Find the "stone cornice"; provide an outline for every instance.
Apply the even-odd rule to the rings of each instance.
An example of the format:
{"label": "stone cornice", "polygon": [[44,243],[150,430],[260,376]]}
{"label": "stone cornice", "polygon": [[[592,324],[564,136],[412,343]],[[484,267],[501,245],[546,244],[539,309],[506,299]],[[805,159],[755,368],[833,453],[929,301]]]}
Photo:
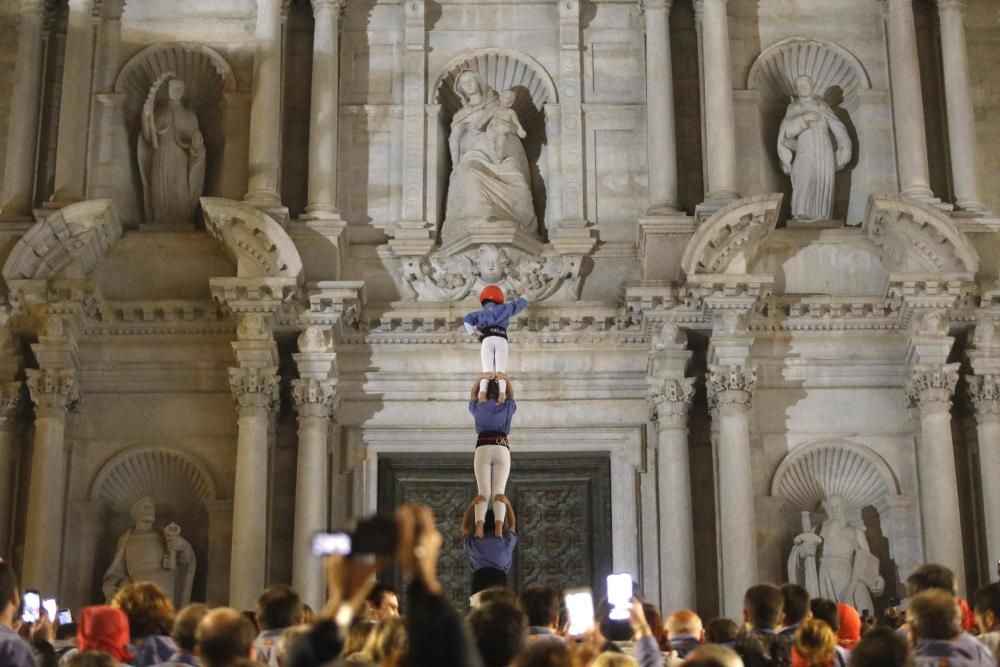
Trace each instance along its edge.
{"label": "stone cornice", "polygon": [[916,365],[912,368],[910,378],[905,388],[908,404],[922,414],[929,414],[941,411],[946,412],[950,410],[951,402],[959,377],[959,370],[960,364],[922,364]]}

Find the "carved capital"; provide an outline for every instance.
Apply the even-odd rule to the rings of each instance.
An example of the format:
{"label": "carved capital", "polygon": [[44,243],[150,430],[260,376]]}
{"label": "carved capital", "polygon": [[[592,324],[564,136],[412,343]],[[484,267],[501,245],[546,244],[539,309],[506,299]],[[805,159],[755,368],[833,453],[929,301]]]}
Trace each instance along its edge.
{"label": "carved capital", "polygon": [[966,395],[976,412],[977,421],[981,422],[988,421],[1000,421],[1000,375],[986,374],[988,375],[970,375],[965,377],[966,383]]}
{"label": "carved capital", "polygon": [[13,381],[0,386],[0,428],[7,427],[13,422],[24,405],[24,383],[17,381]]}
{"label": "carved capital", "polygon": [[258,410],[256,411],[270,412],[278,403],[279,381],[276,367],[264,367],[262,368],[229,368],[229,374],[230,386],[238,412]]}
{"label": "carved capital", "polygon": [[339,19],[346,4],[346,0],[311,0],[314,16],[318,17],[321,13],[328,12],[333,13],[335,17]]}
{"label": "carved capital", "polygon": [[756,381],[756,374],[754,370],[746,366],[718,366],[712,365],[706,377],[706,384],[711,405],[720,410],[729,407],[746,410],[750,406]]}
{"label": "carved capital", "polygon": [[329,418],[334,408],[336,395],[335,386],[332,382],[326,382],[311,378],[292,380],[292,396],[300,416]]}
{"label": "carved capital", "polygon": [[652,9],[653,10],[661,9],[669,12],[671,8],[673,0],[638,0],[638,7],[640,12],[643,13],[648,10]]}
{"label": "carved capital", "polygon": [[68,411],[74,409],[80,401],[79,387],[76,372],[69,369],[26,369],[26,383],[39,417],[64,415]]}
{"label": "carved capital", "polygon": [[695,393],[694,378],[666,379],[659,386],[654,388],[649,397],[652,419],[657,425],[659,430],[664,430],[672,428],[686,428],[689,409]]}
{"label": "carved capital", "polygon": [[943,13],[947,11],[953,11],[964,12],[965,0],[937,0],[937,4],[939,12]]}
{"label": "carved capital", "polygon": [[906,395],[909,405],[919,411],[921,415],[950,410],[951,402],[959,377],[958,371],[959,364],[928,365],[918,365],[913,367],[910,378],[906,386]]}

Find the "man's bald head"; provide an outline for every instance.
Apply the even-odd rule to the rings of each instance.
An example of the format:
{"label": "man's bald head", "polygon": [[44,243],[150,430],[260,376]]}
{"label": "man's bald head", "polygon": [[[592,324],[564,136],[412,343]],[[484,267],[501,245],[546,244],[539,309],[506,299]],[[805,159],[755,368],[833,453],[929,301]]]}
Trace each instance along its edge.
{"label": "man's bald head", "polygon": [[236,610],[231,608],[218,608],[211,611],[203,617],[198,625],[196,634],[201,662],[205,667],[227,667],[242,659],[252,658],[251,652],[255,635],[255,630],[250,622]]}
{"label": "man's bald head", "polygon": [[667,617],[664,626],[669,638],[679,635],[690,635],[701,639],[703,635],[703,623],[699,616],[691,610],[683,609],[674,612]]}

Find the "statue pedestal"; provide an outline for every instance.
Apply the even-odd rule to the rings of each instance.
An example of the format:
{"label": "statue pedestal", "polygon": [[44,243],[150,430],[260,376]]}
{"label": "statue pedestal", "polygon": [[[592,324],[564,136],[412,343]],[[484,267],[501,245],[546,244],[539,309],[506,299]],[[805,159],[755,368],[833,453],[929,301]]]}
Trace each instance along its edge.
{"label": "statue pedestal", "polygon": [[496,221],[488,222],[484,221],[467,228],[442,243],[441,255],[449,256],[454,255],[470,249],[477,249],[480,245],[489,244],[504,247],[512,247],[531,255],[540,255],[543,249],[543,243],[533,234],[526,231],[519,225],[511,221]]}
{"label": "statue pedestal", "polygon": [[837,229],[841,228],[845,226],[845,221],[829,219],[823,220],[803,220],[789,219],[786,224],[787,229],[810,229],[814,230]]}

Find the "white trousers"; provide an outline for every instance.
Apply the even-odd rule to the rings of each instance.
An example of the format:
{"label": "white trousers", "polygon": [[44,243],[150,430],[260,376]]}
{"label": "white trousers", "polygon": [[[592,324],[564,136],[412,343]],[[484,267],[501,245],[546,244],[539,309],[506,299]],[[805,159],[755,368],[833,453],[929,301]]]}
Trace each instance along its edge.
{"label": "white trousers", "polygon": [[486,502],[478,502],[475,507],[475,522],[484,522],[489,503],[492,502],[495,521],[504,521],[506,513],[506,504],[495,500],[493,496],[505,494],[505,489],[510,471],[511,462],[509,449],[501,445],[483,445],[475,448],[474,461],[474,469],[478,490],[478,494],[486,498]]}
{"label": "white trousers", "polygon": [[[490,336],[483,339],[481,345],[481,352],[482,372],[487,373],[505,373],[508,354],[508,340],[499,336]],[[506,393],[506,380],[498,379],[500,393]],[[480,392],[486,393],[488,380],[480,380]]]}

